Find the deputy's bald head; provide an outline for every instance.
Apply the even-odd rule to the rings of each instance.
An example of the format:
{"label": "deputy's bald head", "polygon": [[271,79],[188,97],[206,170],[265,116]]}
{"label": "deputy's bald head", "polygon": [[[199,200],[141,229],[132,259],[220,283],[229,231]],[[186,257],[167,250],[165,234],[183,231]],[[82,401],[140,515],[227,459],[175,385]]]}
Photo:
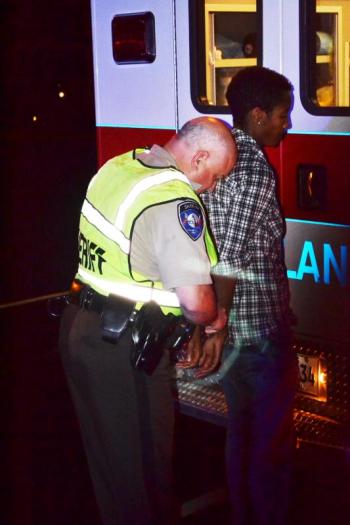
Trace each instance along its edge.
{"label": "deputy's bald head", "polygon": [[185,123],[179,131],[165,146],[175,159],[178,167],[187,175],[189,179],[199,187],[199,192],[207,190],[212,191],[215,187],[216,181],[227,176],[233,168],[237,158],[237,152],[235,143],[229,128],[226,123],[216,118],[203,116],[191,120]]}

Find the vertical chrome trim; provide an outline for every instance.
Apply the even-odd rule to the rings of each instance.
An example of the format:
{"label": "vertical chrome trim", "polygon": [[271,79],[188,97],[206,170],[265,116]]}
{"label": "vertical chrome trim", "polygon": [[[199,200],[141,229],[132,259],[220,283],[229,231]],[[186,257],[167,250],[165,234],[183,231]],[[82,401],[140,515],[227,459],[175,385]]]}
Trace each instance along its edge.
{"label": "vertical chrome trim", "polygon": [[177,49],[177,35],[176,12],[176,0],[172,0],[172,17],[173,25],[172,23],[173,35],[173,57],[174,79],[174,99],[175,119],[175,123],[176,133],[179,129],[179,105],[178,101],[179,97],[178,80],[178,72]]}
{"label": "vertical chrome trim", "polygon": [[280,13],[279,22],[279,33],[280,47],[279,66],[280,68],[279,70],[282,74],[284,70],[283,51],[285,48],[285,38],[283,30],[283,25],[285,17],[284,1],[280,0],[280,4],[279,9]]}

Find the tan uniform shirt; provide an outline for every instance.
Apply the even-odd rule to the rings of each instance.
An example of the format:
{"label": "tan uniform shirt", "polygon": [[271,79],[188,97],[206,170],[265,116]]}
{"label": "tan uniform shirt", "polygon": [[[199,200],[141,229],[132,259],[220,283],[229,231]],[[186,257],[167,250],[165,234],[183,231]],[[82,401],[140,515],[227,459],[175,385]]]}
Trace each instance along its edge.
{"label": "tan uniform shirt", "polygon": [[[131,242],[131,268],[144,274],[152,280],[161,281],[166,289],[172,289],[177,287],[212,283],[210,272],[210,262],[206,250],[204,239],[204,229],[198,240],[193,240],[181,226],[178,214],[178,206],[181,200],[162,204],[146,209],[136,221]],[[136,156],[144,163],[151,166],[168,167],[176,167],[176,163],[166,150],[158,146],[153,146],[149,153]]]}

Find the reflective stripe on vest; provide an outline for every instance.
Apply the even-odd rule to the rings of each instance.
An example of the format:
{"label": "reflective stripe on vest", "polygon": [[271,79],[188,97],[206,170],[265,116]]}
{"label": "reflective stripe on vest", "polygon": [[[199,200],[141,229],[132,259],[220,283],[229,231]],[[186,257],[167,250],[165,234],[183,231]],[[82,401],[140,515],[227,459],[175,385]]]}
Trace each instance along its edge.
{"label": "reflective stripe on vest", "polygon": [[171,171],[164,171],[163,173],[159,173],[142,180],[135,185],[120,206],[117,213],[114,225],[104,218],[102,214],[91,205],[86,198],[82,208],[82,213],[89,222],[93,225],[104,235],[111,240],[117,243],[122,251],[126,254],[130,254],[130,240],[124,235],[123,230],[125,223],[125,219],[128,211],[140,194],[153,187],[174,180],[180,180],[188,184],[188,178],[182,174]]}
{"label": "reflective stripe on vest", "polygon": [[123,282],[118,283],[101,279],[85,271],[83,267],[79,266],[79,275],[98,288],[104,291],[106,295],[113,294],[129,299],[136,302],[147,302],[153,300],[161,306],[170,307],[181,307],[177,296],[174,292],[170,292],[166,290],[146,287]]}
{"label": "reflective stripe on vest", "polygon": [[81,212],[84,217],[93,225],[104,235],[111,240],[117,243],[122,251],[126,254],[130,254],[130,240],[127,239],[121,231],[117,229],[114,225],[104,218],[102,214],[97,210],[85,199]]}

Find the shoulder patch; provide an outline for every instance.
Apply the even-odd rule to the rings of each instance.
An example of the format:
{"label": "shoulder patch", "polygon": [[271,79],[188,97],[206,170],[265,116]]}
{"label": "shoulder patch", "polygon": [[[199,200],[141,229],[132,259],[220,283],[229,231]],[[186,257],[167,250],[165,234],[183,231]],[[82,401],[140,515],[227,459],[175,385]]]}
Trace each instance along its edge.
{"label": "shoulder patch", "polygon": [[203,213],[201,207],[196,201],[188,199],[188,200],[183,201],[177,206],[179,223],[188,236],[194,241],[198,239],[201,235],[203,231],[204,225]]}

